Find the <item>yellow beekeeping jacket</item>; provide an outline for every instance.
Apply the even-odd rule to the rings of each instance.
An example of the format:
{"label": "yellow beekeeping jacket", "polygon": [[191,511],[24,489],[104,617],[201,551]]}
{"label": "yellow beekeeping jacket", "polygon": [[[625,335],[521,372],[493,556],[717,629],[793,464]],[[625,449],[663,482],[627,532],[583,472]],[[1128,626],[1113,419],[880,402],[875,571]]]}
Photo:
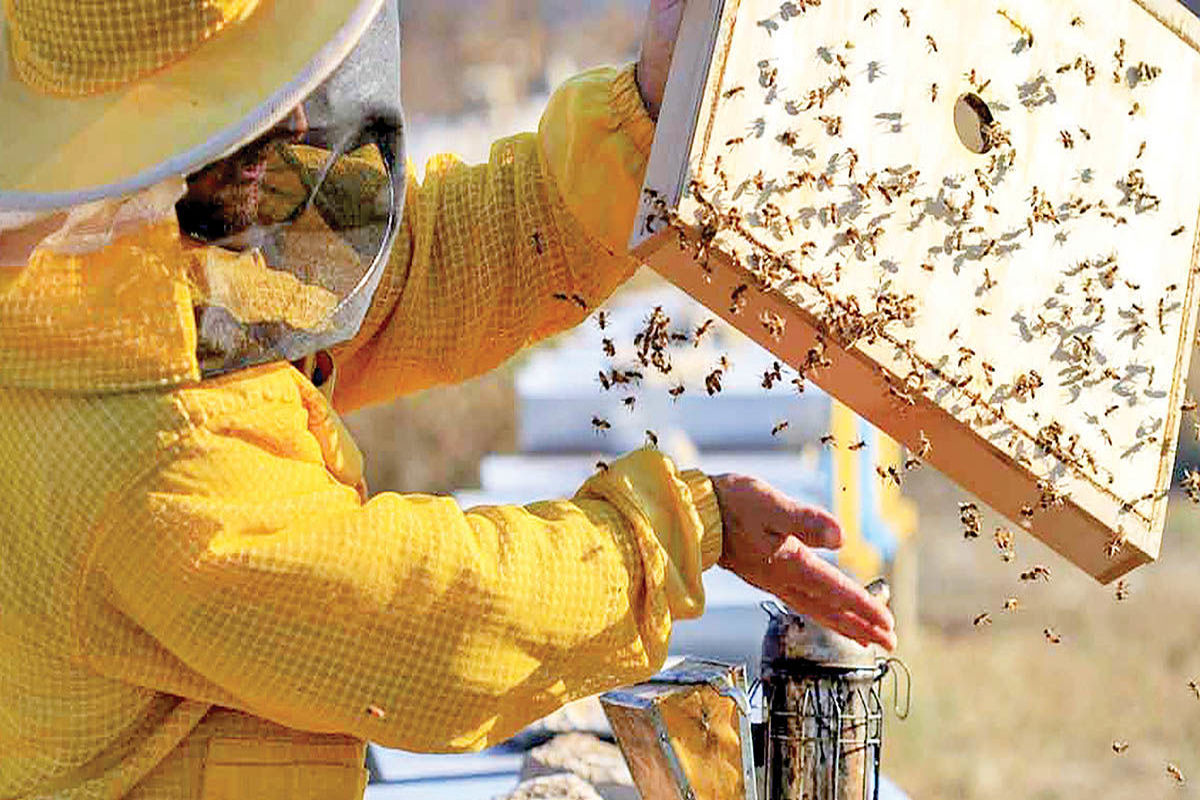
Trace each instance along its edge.
{"label": "yellow beekeeping jacket", "polygon": [[356,798],[362,794],[364,741],[420,751],[467,750],[491,745],[571,699],[652,675],[663,661],[672,620],[703,611],[702,573],[721,553],[719,514],[709,481],[649,450],[633,453],[588,481],[572,500],[462,511],[447,497],[364,493],[360,455],[337,413],[490,370],[525,345],[580,322],[585,312],[551,295],[579,294],[595,307],[636,267],[624,254],[652,135],[630,69],[585,73],[555,93],[538,132],[497,142],[488,164],[470,168],[448,157],[431,161],[423,185],[410,180],[404,228],[361,335],[333,354],[338,374],[331,400],[294,366],[279,362],[200,382],[190,269],[206,250],[183,241],[173,220],[143,227],[92,253],[35,252],[26,266],[0,271],[0,798]]}

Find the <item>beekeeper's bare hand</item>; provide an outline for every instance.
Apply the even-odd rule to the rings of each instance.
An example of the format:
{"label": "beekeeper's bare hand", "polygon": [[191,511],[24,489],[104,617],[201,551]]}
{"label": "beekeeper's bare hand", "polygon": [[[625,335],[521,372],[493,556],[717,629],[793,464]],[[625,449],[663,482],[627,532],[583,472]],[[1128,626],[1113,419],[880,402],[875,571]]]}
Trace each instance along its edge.
{"label": "beekeeper's bare hand", "polygon": [[642,40],[641,52],[637,67],[637,79],[642,98],[652,118],[657,120],[686,0],[651,0]]}
{"label": "beekeeper's bare hand", "polygon": [[797,612],[809,615],[822,624],[863,644],[876,643],[890,650],[896,647],[893,616],[886,606],[834,566],[825,561],[813,548],[838,549],[842,542],[842,533],[836,518],[821,509],[802,505],[761,481],[741,475],[723,475],[712,478],[721,512],[724,531],[720,565],[734,572],[748,582],[780,598]]}

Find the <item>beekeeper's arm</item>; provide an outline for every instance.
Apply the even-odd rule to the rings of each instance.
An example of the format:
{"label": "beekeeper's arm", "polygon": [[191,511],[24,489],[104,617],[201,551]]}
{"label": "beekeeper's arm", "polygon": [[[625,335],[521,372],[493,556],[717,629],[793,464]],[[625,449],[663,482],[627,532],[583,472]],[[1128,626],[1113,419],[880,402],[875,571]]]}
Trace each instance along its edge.
{"label": "beekeeper's arm", "polygon": [[569,81],[552,96],[537,132],[510,137],[493,144],[489,163],[471,167],[448,155],[430,160],[423,182],[409,180],[403,225],[387,272],[359,337],[335,353],[340,368],[334,404],[342,412],[435,385],[460,381],[496,367],[524,346],[580,323],[636,270],[637,264],[626,252],[654,132],[631,67],[595,69]]}

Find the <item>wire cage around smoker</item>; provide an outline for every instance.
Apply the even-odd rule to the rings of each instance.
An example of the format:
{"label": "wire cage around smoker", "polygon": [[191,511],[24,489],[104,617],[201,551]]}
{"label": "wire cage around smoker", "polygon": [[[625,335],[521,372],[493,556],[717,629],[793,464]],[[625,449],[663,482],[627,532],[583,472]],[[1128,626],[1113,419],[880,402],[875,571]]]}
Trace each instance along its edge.
{"label": "wire cage around smoker", "polygon": [[763,675],[764,721],[766,729],[765,797],[771,800],[878,800],[884,714],[881,692],[883,681],[891,667],[887,661],[868,667],[839,668],[820,665],[808,661],[788,659],[786,663],[777,662]]}

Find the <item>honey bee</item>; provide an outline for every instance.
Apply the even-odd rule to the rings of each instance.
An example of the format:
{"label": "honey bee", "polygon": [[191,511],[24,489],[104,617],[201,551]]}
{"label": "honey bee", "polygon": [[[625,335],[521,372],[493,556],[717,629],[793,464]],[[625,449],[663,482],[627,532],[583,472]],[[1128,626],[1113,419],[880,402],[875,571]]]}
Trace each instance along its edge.
{"label": "honey bee", "polygon": [[625,406],[628,409],[632,412],[634,410],[636,403],[636,396],[629,396],[622,399],[622,402]]}
{"label": "honey bee", "polygon": [[777,436],[787,429],[790,424],[788,420],[783,420],[776,424],[772,429],[771,434],[773,437]]}
{"label": "honey bee", "polygon": [[1129,748],[1129,744],[1127,741],[1119,740],[1114,740],[1111,746],[1114,753],[1118,755],[1125,753]]}
{"label": "honey bee", "polygon": [[1061,141],[1065,149],[1070,149],[1074,148],[1074,140],[1070,133],[1065,130],[1061,130],[1059,133]]}
{"label": "honey bee", "polygon": [[597,322],[599,327],[602,331],[607,328],[608,322],[607,312],[603,310],[598,312],[597,318]]}
{"label": "honey bee", "polygon": [[1186,783],[1186,779],[1179,767],[1169,761],[1166,765],[1166,771],[1169,776],[1175,780],[1178,784],[1182,784]]}
{"label": "honey bee", "polygon": [[1043,632],[1045,638],[1050,644],[1059,645],[1062,641],[1062,637],[1053,628],[1047,627]]}
{"label": "honey bee", "polygon": [[699,347],[702,338],[711,328],[715,321],[713,318],[710,318],[698,327],[693,336],[694,342],[694,347]]}
{"label": "honey bee", "polygon": [[1191,690],[1198,700],[1200,700],[1200,682],[1195,680],[1191,680],[1188,684],[1189,689]]}
{"label": "honey bee", "polygon": [[978,628],[992,625],[992,619],[989,613],[985,612],[975,617],[973,621],[974,627]]}
{"label": "honey bee", "polygon": [[381,720],[385,719],[387,715],[385,710],[375,705],[368,705],[365,710],[365,713],[377,719]]}
{"label": "honey bee", "polygon": [[725,144],[726,148],[731,148],[735,146],[740,145],[744,143],[745,139],[744,137],[735,137],[728,140]]}
{"label": "honey bee", "polygon": [[1147,142],[1143,141],[1140,145],[1135,159],[1140,159],[1144,154],[1146,150],[1147,146]]}
{"label": "honey bee", "polygon": [[1129,596],[1130,592],[1129,587],[1126,581],[1120,579],[1115,588],[1115,597],[1118,602],[1126,600]]}
{"label": "honey bee", "polygon": [[1011,562],[1015,556],[1014,550],[1015,538],[1012,532],[1004,528],[997,527],[994,532],[993,538],[997,547],[1000,551],[1004,562]]}
{"label": "honey bee", "polygon": [[595,462],[596,469],[600,472],[607,472],[609,468],[609,464],[602,460]]}
{"label": "honey bee", "polygon": [[744,86],[737,86],[731,88],[722,94],[723,99],[730,99],[744,92],[745,88]]}
{"label": "honey bee", "polygon": [[1070,22],[1071,27],[1084,27],[1084,20],[1078,16],[1074,16]]}
{"label": "honey bee", "polygon": [[1024,582],[1034,582],[1038,580],[1042,580],[1049,581],[1051,576],[1049,569],[1040,565],[1036,565],[1028,571],[1021,573],[1020,580]]}
{"label": "honey bee", "polygon": [[606,420],[597,416],[592,416],[592,425],[594,432],[598,434],[607,431],[611,429],[611,424]]}
{"label": "honey bee", "polygon": [[981,518],[978,506],[974,503],[967,502],[965,503],[959,503],[959,516],[961,524],[964,526],[964,538],[971,539],[978,538],[980,534]]}
{"label": "honey bee", "polygon": [[705,382],[707,392],[710,396],[714,396],[722,391],[722,387],[721,380],[723,372],[721,369],[715,369],[706,377]]}
{"label": "honey bee", "polygon": [[848,177],[852,180],[854,177],[855,171],[859,158],[855,148],[848,148],[846,152],[848,159]]}
{"label": "honey bee", "polygon": [[936,42],[934,38],[930,35],[926,35],[925,39],[926,39],[927,46],[931,53],[938,53],[938,47]]}
{"label": "honey bee", "polygon": [[823,446],[827,446],[832,448],[837,446],[836,443],[836,438],[831,434],[826,434],[820,438],[820,442]]}
{"label": "honey bee", "polygon": [[647,429],[645,432],[647,442],[649,446],[653,448],[657,448],[659,444],[658,436],[651,430]]}
{"label": "honey bee", "polygon": [[873,21],[878,18],[879,12],[877,8],[872,8],[864,15],[863,20],[864,22]]}
{"label": "honey bee", "polygon": [[668,390],[668,394],[674,399],[678,399],[685,391],[685,387],[682,385],[678,385]]}
{"label": "honey bee", "polygon": [[1186,229],[1185,226],[1180,226],[1172,231],[1170,235],[1173,237],[1176,237],[1184,233]]}
{"label": "honey bee", "polygon": [[903,19],[905,28],[909,28],[911,25],[911,16],[909,11],[905,8],[900,8],[899,11],[900,14]]}
{"label": "honey bee", "polygon": [[1003,610],[1007,612],[1016,612],[1019,608],[1019,603],[1018,599],[1014,597],[1010,597],[1004,601]]}
{"label": "honey bee", "polygon": [[938,97],[939,87],[936,82],[931,84],[930,91],[931,102],[936,103]]}
{"label": "honey bee", "polygon": [[825,125],[827,134],[836,137],[841,135],[842,129],[842,117],[838,116],[822,115],[817,118]]}
{"label": "honey bee", "polygon": [[531,234],[531,241],[538,255],[544,255],[544,243],[540,232],[536,231]]}
{"label": "honey bee", "polygon": [[599,373],[599,379],[604,391],[609,391],[612,385],[609,374],[602,370]]}
{"label": "honey bee", "polygon": [[835,201],[828,206],[828,213],[831,224],[835,226],[839,225],[838,206]]}
{"label": "honey bee", "polygon": [[606,338],[602,340],[603,351],[608,358],[614,358],[616,354],[615,344],[612,339]]}
{"label": "honey bee", "polygon": [[919,431],[919,444],[916,452],[918,457],[923,460],[927,459],[932,449],[932,445],[930,441],[927,437],[924,431]]}
{"label": "honey bee", "polygon": [[934,272],[935,268],[933,264],[927,262],[921,264],[921,269],[928,272]]}

